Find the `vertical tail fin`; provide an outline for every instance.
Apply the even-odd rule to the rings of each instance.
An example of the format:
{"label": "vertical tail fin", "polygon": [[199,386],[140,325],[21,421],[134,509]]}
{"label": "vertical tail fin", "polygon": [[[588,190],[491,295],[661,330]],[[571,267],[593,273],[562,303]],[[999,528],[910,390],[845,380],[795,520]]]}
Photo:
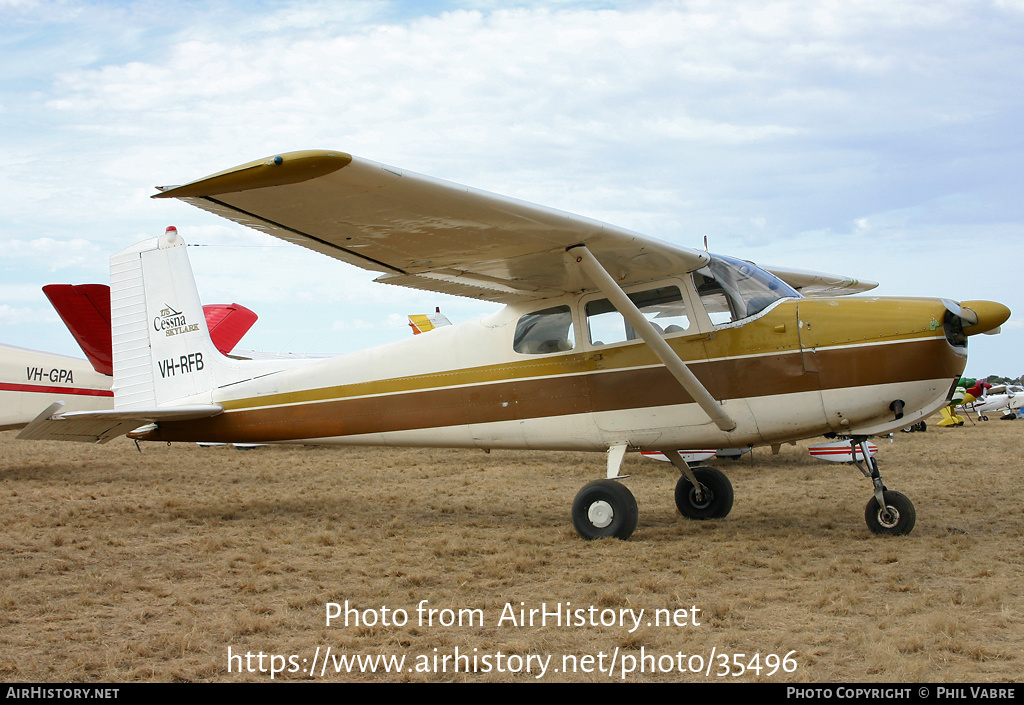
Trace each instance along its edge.
{"label": "vertical tail fin", "polygon": [[231,361],[221,355],[212,342],[184,243],[172,226],[160,237],[123,250],[111,257],[111,311],[115,406],[119,409],[138,409],[208,400],[211,392],[217,385],[218,368],[230,367]]}
{"label": "vertical tail fin", "polygon": [[110,300],[109,286],[97,284],[72,285],[64,284],[52,284],[43,287],[43,291],[97,372],[106,375],[113,375],[111,341]]}
{"label": "vertical tail fin", "polygon": [[[43,291],[97,372],[108,376],[113,375],[111,325],[110,286],[97,284],[71,285],[67,284],[51,284],[43,287]],[[203,304],[203,311],[213,345],[226,356],[259,318],[256,313],[241,304]]]}

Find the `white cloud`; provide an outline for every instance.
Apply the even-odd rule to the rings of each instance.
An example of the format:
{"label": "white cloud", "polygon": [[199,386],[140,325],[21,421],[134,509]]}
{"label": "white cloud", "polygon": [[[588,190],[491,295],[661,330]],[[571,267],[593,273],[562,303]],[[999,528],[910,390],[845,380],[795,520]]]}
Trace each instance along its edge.
{"label": "white cloud", "polygon": [[60,324],[60,320],[56,313],[51,309],[0,304],[0,325],[14,325],[46,323],[51,324],[55,323]]}
{"label": "white cloud", "polygon": [[27,302],[38,303],[46,299],[45,298],[40,286],[33,284],[14,284],[0,283],[0,300],[8,302]]}
{"label": "white cloud", "polygon": [[51,272],[91,262],[104,255],[94,243],[82,238],[63,240],[44,237],[25,241],[17,238],[5,239],[3,247],[3,256],[6,258],[31,260],[35,265],[46,269]]}
{"label": "white cloud", "polygon": [[[262,156],[292,149],[332,148],[606,220],[685,245],[700,247],[706,233],[715,249],[769,261],[824,269],[836,261],[849,273],[907,284],[905,242],[939,285],[960,275],[956,246],[964,232],[990,250],[1021,234],[1019,117],[1024,7],[1010,2],[908,0],[736,2],[523,3],[513,9],[489,2],[448,3],[429,13],[413,3],[262,2],[154,3],[2,2],[0,10],[12,20],[0,50],[9,78],[0,89],[0,142],[5,148],[0,236],[18,242],[5,251],[5,263],[22,262],[13,284],[27,284],[35,266],[44,280],[55,266],[76,280],[94,279],[109,254],[174,222],[189,243],[218,245],[191,250],[204,297],[252,305],[273,332],[295,326],[330,328],[340,317],[328,309],[379,302],[385,310],[358,316],[369,325],[434,304],[415,292],[367,284],[369,277],[317,256],[270,249],[266,239],[176,203],[149,200],[152,185],[178,183]],[[320,312],[317,324],[297,320],[299,305]]]}

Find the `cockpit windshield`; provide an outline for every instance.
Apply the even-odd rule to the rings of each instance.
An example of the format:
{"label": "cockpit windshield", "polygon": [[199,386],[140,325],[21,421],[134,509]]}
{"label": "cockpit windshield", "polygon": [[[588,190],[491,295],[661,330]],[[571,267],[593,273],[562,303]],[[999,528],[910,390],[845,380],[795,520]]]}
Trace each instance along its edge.
{"label": "cockpit windshield", "polygon": [[756,315],[776,301],[785,298],[800,298],[800,294],[782,280],[750,263],[725,256],[712,255],[710,263],[693,274],[694,284],[713,323],[718,324],[727,323]]}

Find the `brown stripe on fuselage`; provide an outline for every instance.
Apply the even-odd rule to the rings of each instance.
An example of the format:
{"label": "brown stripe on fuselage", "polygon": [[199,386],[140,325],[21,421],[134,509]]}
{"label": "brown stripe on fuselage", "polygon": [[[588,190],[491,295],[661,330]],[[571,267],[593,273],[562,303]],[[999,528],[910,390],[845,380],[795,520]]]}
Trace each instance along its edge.
{"label": "brown stripe on fuselage", "polygon": [[947,379],[951,381],[961,375],[966,365],[966,356],[957,353],[943,338],[873,346],[853,346],[813,352],[805,351],[804,356],[808,369],[816,370],[821,390],[836,389],[857,386],[932,379]]}
{"label": "brown stripe on fuselage", "polygon": [[[377,396],[295,404],[289,406],[230,411],[210,419],[161,423],[158,429],[143,436],[147,440],[246,442],[267,442],[379,433],[641,408],[690,403],[692,399],[663,366],[616,370],[385,394]],[[746,398],[829,389],[888,384],[920,380],[954,378],[963,370],[964,361],[942,338],[913,340],[883,345],[845,345],[837,348],[691,363],[693,372],[717,399]]]}

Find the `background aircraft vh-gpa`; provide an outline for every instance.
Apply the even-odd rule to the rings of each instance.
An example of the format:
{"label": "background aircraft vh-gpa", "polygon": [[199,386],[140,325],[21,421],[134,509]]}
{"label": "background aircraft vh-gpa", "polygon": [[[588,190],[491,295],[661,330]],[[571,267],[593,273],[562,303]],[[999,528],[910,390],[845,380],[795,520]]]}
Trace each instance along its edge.
{"label": "background aircraft vh-gpa", "polygon": [[[944,406],[966,363],[968,335],[995,330],[1010,312],[996,302],[843,296],[873,287],[852,279],[782,268],[763,269],[744,261],[663,243],[607,224],[411,173],[335,151],[306,151],[256,161],[159,193],[379,274],[375,281],[504,303],[499,312],[479,320],[445,327],[363,352],[328,359],[236,360],[221,354],[211,342],[183,241],[174,230],[116,253],[110,260],[114,409],[65,412],[58,401],[40,413],[18,437],[102,442],[119,435],[151,441],[269,442],[601,451],[607,454],[605,477],[583,486],[572,506],[573,523],[583,538],[630,537],[638,522],[637,504],[618,473],[628,450],[663,452],[680,471],[674,498],[681,514],[694,519],[724,517],[733,505],[733,490],[725,475],[712,467],[690,467],[676,449],[770,445],[826,434],[850,438],[853,445],[917,422]],[[914,526],[915,509],[905,496],[884,487],[875,461],[864,451],[857,466],[874,484],[865,519],[874,533],[907,534]]]}

